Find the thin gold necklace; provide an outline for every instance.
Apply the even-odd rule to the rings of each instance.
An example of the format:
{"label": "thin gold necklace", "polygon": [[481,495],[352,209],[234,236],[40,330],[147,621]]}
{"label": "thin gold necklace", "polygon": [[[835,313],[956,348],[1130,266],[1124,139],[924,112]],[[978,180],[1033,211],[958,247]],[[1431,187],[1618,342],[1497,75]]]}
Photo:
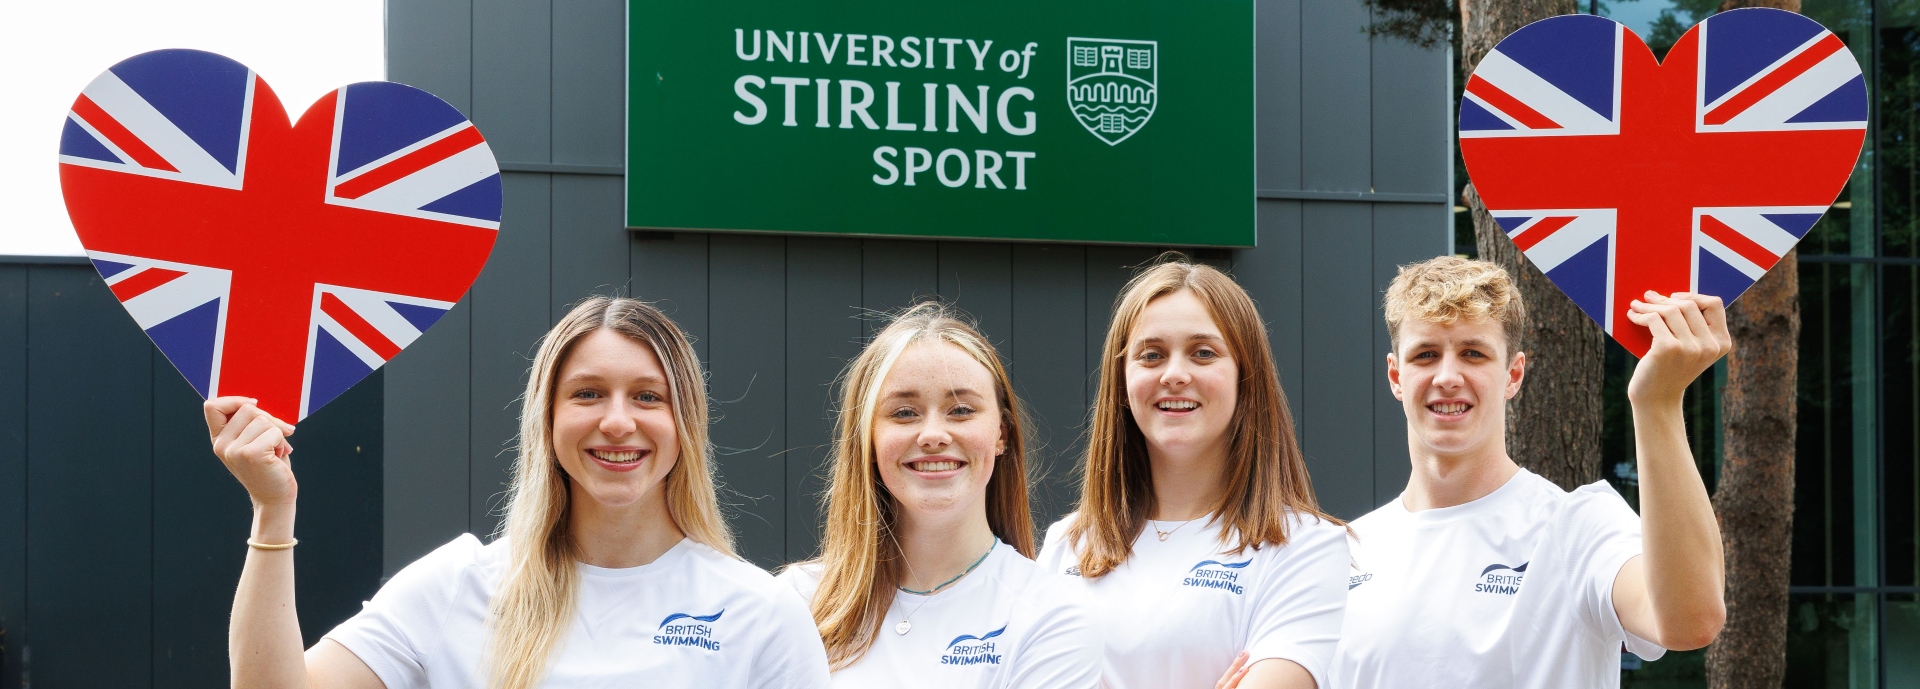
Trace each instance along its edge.
{"label": "thin gold necklace", "polygon": [[1171,530],[1163,531],[1154,523],[1154,520],[1149,519],[1149,526],[1155,530],[1158,536],[1158,541],[1165,542],[1175,532],[1194,521],[1200,518],[1196,517],[1182,522]]}
{"label": "thin gold necklace", "polygon": [[[901,586],[896,588],[903,592],[926,597],[895,626],[895,630],[898,635],[906,635],[912,628],[910,618],[929,602],[932,595],[964,577],[978,567],[993,551],[1000,542],[996,537],[985,552],[963,571],[948,580],[925,591],[917,591]],[[911,573],[911,566],[909,562],[908,566]]]}

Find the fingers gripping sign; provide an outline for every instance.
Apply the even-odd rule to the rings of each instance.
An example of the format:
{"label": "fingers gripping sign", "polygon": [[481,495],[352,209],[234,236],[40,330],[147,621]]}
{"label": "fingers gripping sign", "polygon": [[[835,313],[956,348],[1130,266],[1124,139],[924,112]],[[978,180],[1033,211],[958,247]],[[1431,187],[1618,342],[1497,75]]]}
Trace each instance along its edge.
{"label": "fingers gripping sign", "polygon": [[1631,302],[1627,318],[1651,331],[1653,342],[1634,373],[1629,386],[1629,398],[1635,401],[1678,400],[1692,381],[1732,349],[1724,304],[1719,297],[1683,292],[1663,296],[1648,290],[1641,299]]}
{"label": "fingers gripping sign", "polygon": [[291,445],[286,438],[294,433],[295,428],[260,409],[252,398],[228,396],[210,399],[202,405],[214,452],[245,488],[256,505],[292,505],[297,493],[297,485],[290,467]]}

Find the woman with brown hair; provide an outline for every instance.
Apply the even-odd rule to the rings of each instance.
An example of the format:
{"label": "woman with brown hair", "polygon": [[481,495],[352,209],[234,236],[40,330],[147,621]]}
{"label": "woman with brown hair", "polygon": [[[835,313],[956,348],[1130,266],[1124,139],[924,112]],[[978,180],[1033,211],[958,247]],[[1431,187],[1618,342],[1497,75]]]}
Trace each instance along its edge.
{"label": "woman with brown hair", "polygon": [[1084,472],[1083,496],[1076,511],[1049,529],[1039,565],[1057,579],[1082,583],[1104,638],[1106,684],[1115,689],[1220,686],[1299,689],[1328,686],[1325,673],[1341,627],[1349,563],[1345,530],[1317,505],[1274,367],[1264,327],[1250,298],[1231,278],[1210,267],[1175,257],[1139,273],[1123,290],[1106,338]]}
{"label": "woman with brown hair", "polygon": [[465,534],[402,569],[356,614],[303,653],[294,604],[293,533],[296,487],[290,464],[292,426],[267,415],[243,397],[215,398],[204,405],[213,448],[253,499],[255,517],[229,629],[233,687],[512,689],[624,686],[673,687],[823,687],[828,668],[801,601],[762,570],[735,557],[730,534],[718,511],[709,457],[707,400],[699,363],[683,331],[658,310],[634,299],[593,297],[574,308],[545,336],[535,357],[523,401],[518,456],[501,536],[487,545]]}
{"label": "woman with brown hair", "polygon": [[1092,689],[1099,680],[1097,642],[1073,593],[1036,572],[1019,402],[995,350],[976,330],[939,303],[922,303],[896,316],[848,367],[844,376],[834,455],[825,503],[827,521],[821,558],[788,567],[780,576],[807,599],[834,672],[831,686],[843,689],[877,687]]}

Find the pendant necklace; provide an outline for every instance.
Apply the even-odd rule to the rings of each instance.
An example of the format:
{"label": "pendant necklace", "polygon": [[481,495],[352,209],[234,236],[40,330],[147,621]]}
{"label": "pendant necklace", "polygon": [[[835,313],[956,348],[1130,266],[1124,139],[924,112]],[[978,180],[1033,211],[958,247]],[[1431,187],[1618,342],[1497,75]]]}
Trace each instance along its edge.
{"label": "pendant necklace", "polygon": [[[925,591],[919,591],[903,587],[896,587],[901,591],[907,593],[925,597],[913,610],[907,613],[894,629],[897,635],[906,635],[911,631],[912,627],[910,620],[913,615],[930,600],[933,594],[960,580],[979,566],[988,557],[999,542],[996,537],[986,551],[962,572],[947,580]],[[911,564],[909,568],[911,573]]]}
{"label": "pendant necklace", "polygon": [[1151,520],[1149,520],[1149,526],[1155,530],[1159,541],[1163,542],[1167,541],[1172,534],[1198,518],[1197,517],[1182,522],[1177,526],[1170,530],[1163,531]]}

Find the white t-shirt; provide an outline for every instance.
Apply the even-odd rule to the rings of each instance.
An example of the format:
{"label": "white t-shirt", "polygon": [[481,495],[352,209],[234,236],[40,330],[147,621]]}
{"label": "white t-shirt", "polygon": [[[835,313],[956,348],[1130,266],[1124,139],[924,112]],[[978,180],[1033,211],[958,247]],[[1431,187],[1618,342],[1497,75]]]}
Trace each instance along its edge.
{"label": "white t-shirt", "polygon": [[[1349,562],[1345,532],[1340,526],[1313,518],[1289,517],[1289,544],[1248,550],[1236,556],[1225,556],[1234,540],[1221,541],[1220,526],[1204,518],[1190,522],[1152,522],[1133,543],[1131,558],[1103,577],[1088,580],[1080,576],[1077,553],[1064,537],[1073,515],[1049,527],[1038,564],[1050,577],[1084,587],[1094,611],[1095,626],[1103,635],[1105,685],[1117,689],[1197,689],[1213,687],[1242,650],[1250,653],[1249,664],[1274,657],[1298,663],[1323,687],[1340,630]],[[1154,529],[1174,532],[1163,542]]]}
{"label": "white t-shirt", "polygon": [[[608,569],[581,564],[576,615],[551,658],[542,687],[571,688],[627,686],[701,688],[815,688],[827,686],[826,655],[803,602],[763,570],[685,538],[653,562],[636,568]],[[509,560],[505,538],[484,546],[473,536],[464,534],[401,570],[354,616],[327,634],[363,660],[390,689],[486,689],[486,669],[482,663],[490,641],[486,623],[490,603]]]}
{"label": "white t-shirt", "polygon": [[[1036,565],[1009,545],[1000,542],[974,571],[950,587],[929,596],[897,592],[878,636],[864,657],[831,675],[834,689],[892,689],[903,686],[919,689],[1092,689],[1098,686],[1100,659],[1085,608],[1074,591],[1051,583],[1051,578],[1036,576]],[[818,586],[822,566],[814,562],[790,567],[778,577],[810,602]],[[907,635],[897,635],[895,626],[905,618],[911,623]]]}
{"label": "white t-shirt", "polygon": [[1424,686],[1548,689],[1619,687],[1621,645],[1645,659],[1658,659],[1665,650],[1624,630],[1613,607],[1612,586],[1621,566],[1642,551],[1640,519],[1608,484],[1600,481],[1569,493],[1523,468],[1502,487],[1472,503],[1410,513],[1400,498],[1353,522],[1355,540],[1347,613],[1333,675],[1334,689],[1364,689]]}

